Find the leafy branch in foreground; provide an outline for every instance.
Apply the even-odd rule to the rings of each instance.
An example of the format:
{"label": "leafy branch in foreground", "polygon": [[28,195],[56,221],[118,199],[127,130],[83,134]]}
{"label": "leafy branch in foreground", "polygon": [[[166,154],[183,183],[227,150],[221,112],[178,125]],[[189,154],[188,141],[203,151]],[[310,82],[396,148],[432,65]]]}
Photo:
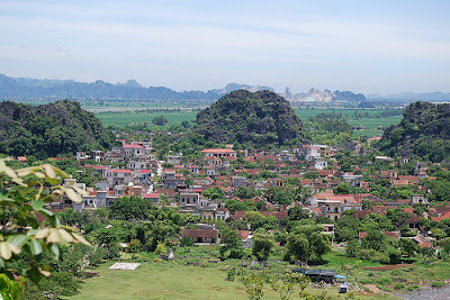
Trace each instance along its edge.
{"label": "leafy branch in foreground", "polygon": [[[0,159],[0,293],[4,299],[20,299],[20,289],[24,289],[27,278],[37,284],[42,278],[50,276],[52,269],[48,266],[39,262],[43,254],[48,252],[59,258],[59,244],[76,244],[80,243],[90,245],[87,241],[71,227],[63,226],[53,212],[45,208],[45,203],[53,202],[56,198],[65,195],[72,201],[78,203],[82,201],[81,195],[86,192],[75,187],[66,187],[59,185],[61,179],[69,177],[64,172],[50,165],[30,167],[15,170],[7,166],[6,159]],[[8,267],[14,262],[22,259],[25,257],[29,258],[25,269],[17,270]],[[37,213],[45,218],[44,222],[38,222]]]}

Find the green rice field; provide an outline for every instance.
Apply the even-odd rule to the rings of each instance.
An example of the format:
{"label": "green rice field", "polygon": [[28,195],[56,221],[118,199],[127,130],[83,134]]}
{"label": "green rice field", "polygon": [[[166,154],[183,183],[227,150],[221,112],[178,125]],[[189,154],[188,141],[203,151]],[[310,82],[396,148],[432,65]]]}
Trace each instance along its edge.
{"label": "green rice field", "polygon": [[96,113],[96,117],[101,120],[104,126],[112,126],[124,127],[128,125],[132,125],[145,123],[151,125],[152,119],[158,116],[162,115],[169,121],[168,126],[180,126],[183,121],[189,121],[194,120],[198,112],[196,111],[187,111],[165,112],[152,112],[138,111],[134,112],[130,111],[126,111],[124,112],[106,112]]}
{"label": "green rice field", "polygon": [[[183,121],[194,121],[198,112],[199,111],[176,111],[172,112],[168,111],[159,112],[137,111],[122,111],[118,112],[97,112],[96,115],[106,127],[111,125],[121,127],[132,125],[147,123],[150,127],[153,118],[162,115],[169,121],[168,126],[180,126]],[[295,112],[300,119],[304,121],[311,117],[315,116],[321,113],[328,113],[332,112],[341,113],[349,119],[348,123],[353,126],[358,127],[361,125],[366,128],[363,130],[354,130],[354,137],[365,136],[372,137],[377,136],[383,133],[383,131],[377,128],[382,125],[384,129],[392,125],[398,124],[401,120],[403,116],[395,116],[379,118],[370,118],[352,119],[356,110],[354,109],[314,109],[302,110],[296,109]],[[359,112],[367,113],[371,116],[375,116],[380,110],[359,110]]]}

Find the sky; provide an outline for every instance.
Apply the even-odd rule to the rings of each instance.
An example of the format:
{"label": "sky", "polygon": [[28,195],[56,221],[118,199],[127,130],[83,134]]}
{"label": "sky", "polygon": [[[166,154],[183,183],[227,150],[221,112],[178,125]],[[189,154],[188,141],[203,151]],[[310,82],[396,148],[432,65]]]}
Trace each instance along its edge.
{"label": "sky", "polygon": [[450,1],[383,0],[277,1],[230,0],[222,1],[207,0],[117,1],[41,1],[0,1],[0,73],[10,76],[46,79],[71,79],[84,82],[102,80],[113,83],[134,79],[145,86],[164,86],[177,90],[204,90],[223,87],[231,82],[265,85],[282,92],[288,86],[292,92],[304,92],[312,88],[385,94],[409,91],[415,92],[450,91]]}

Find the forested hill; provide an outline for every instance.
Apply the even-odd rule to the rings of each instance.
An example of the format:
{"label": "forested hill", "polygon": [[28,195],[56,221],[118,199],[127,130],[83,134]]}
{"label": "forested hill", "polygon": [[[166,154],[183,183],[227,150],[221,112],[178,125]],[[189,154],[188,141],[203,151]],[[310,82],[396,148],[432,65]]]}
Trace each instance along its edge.
{"label": "forested hill", "polygon": [[251,92],[244,90],[238,90],[227,94],[209,107],[202,111],[197,116],[197,124],[193,130],[194,134],[199,134],[207,140],[211,140],[217,143],[231,143],[250,144],[259,147],[265,146],[269,144],[287,144],[300,141],[301,135],[302,123],[290,106],[289,102],[275,93],[269,91]]}
{"label": "forested hill", "polygon": [[396,155],[407,156],[415,155],[434,162],[440,162],[444,160],[450,160],[450,104],[434,104],[423,102],[416,102],[408,106],[404,112],[404,117],[400,124],[387,128],[379,144],[380,148],[392,156]]}
{"label": "forested hill", "polygon": [[34,155],[41,158],[67,153],[74,153],[82,150],[108,148],[113,144],[114,140],[112,133],[108,130],[104,130],[100,121],[93,114],[83,110],[77,102],[65,100],[45,105],[35,106],[31,106],[8,101],[0,103],[0,153],[11,155]]}

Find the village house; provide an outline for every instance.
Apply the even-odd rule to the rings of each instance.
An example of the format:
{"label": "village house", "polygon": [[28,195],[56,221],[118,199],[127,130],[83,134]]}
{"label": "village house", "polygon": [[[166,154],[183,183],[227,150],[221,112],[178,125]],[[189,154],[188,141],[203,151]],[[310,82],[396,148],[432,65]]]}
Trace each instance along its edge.
{"label": "village house", "polygon": [[351,188],[358,187],[362,187],[363,175],[356,175],[345,173],[342,178],[344,181],[344,182],[348,183]]}
{"label": "village house", "polygon": [[176,154],[167,155],[166,158],[167,163],[175,165],[179,165],[182,164],[183,156],[183,155],[184,154],[180,153],[175,155]]}
{"label": "village house", "polygon": [[235,151],[231,149],[205,149],[201,151],[205,159],[211,158],[212,157],[219,158],[223,158],[231,160],[235,160],[237,157],[237,155]]}
{"label": "village house", "polygon": [[108,182],[109,182],[109,186],[112,187],[116,185],[127,184],[133,181],[135,177],[135,173],[133,170],[123,169],[109,169],[108,171],[107,169],[105,176]]}
{"label": "village house", "polygon": [[218,235],[218,230],[216,229],[184,229],[182,233],[182,237],[186,237],[186,236],[191,238],[195,244],[216,244],[219,242]]}
{"label": "village house", "polygon": [[334,221],[338,219],[341,216],[343,209],[341,201],[319,200],[316,201],[316,202],[319,209],[319,216],[326,217]]}
{"label": "village house", "polygon": [[134,155],[136,156],[145,155],[145,149],[142,145],[136,144],[128,144],[121,147],[121,151],[125,156]]}
{"label": "village house", "polygon": [[313,161],[317,159],[321,158],[320,147],[316,146],[313,146],[305,145],[306,149],[306,153],[305,158],[307,161]]}
{"label": "village house", "polygon": [[422,195],[412,195],[411,200],[411,205],[428,205],[429,203],[428,199],[426,198]]}
{"label": "village house", "polygon": [[327,161],[326,161],[323,159],[316,159],[316,161],[314,163],[314,169],[317,170],[324,170],[328,165]]}

